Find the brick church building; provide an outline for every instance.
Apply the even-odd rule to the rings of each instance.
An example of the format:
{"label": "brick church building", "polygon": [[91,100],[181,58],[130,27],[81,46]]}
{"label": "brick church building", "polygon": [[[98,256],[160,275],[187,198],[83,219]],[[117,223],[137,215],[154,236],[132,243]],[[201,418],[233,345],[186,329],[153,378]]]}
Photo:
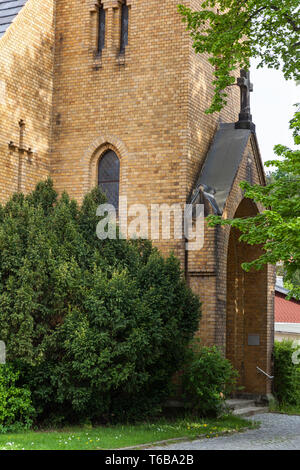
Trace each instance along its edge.
{"label": "brick church building", "polygon": [[[226,218],[254,215],[261,209],[245,198],[238,184],[243,180],[264,185],[265,177],[254,128],[251,118],[240,114],[240,87],[229,87],[228,105],[219,113],[205,115],[213,94],[213,70],[205,55],[195,54],[191,40],[177,11],[177,0],[0,0],[0,202],[4,203],[15,191],[30,192],[37,182],[51,175],[58,193],[65,190],[80,202],[85,194],[98,183],[107,190],[109,198],[117,204],[119,196],[126,196],[129,204],[170,204],[199,200],[205,203],[206,213],[217,213]],[[245,273],[240,264],[258,256],[261,248],[240,243],[236,231],[228,227],[206,228],[204,246],[197,251],[187,252],[185,240],[159,240],[155,242],[165,254],[172,249],[181,261],[187,280],[202,302],[202,317],[198,331],[204,345],[219,345],[240,373],[239,384],[248,395],[267,395],[272,390],[270,381],[257,367],[272,375],[274,273],[272,266],[258,272]],[[184,0],[194,9],[199,8],[202,0]]]}

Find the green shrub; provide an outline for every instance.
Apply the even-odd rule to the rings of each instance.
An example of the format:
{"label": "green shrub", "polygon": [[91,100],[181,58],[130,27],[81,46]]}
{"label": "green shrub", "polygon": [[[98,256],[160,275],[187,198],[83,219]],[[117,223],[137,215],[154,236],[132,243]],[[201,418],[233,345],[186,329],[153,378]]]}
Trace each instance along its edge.
{"label": "green shrub", "polygon": [[276,397],[280,403],[288,405],[300,405],[300,365],[294,364],[292,360],[292,356],[295,351],[300,348],[300,346],[296,347],[294,346],[292,341],[285,340],[281,342],[275,342],[274,349],[274,390]]}
{"label": "green shrub", "polygon": [[0,336],[7,344],[7,360],[21,362],[23,383],[30,386],[33,400],[39,419],[50,419],[54,422],[87,420],[140,418],[158,410],[168,395],[172,375],[181,367],[186,347],[198,327],[200,305],[198,299],[184,283],[178,260],[173,256],[164,259],[149,241],[99,240],[96,235],[97,218],[95,209],[106,199],[97,188],[86,196],[81,208],[64,193],[58,200],[51,180],[39,184],[30,196],[16,195],[0,210]]}
{"label": "green shrub", "polygon": [[225,398],[236,388],[236,381],[238,374],[233,368],[230,362],[222,354],[216,346],[208,347],[193,348],[183,375],[183,388],[185,401],[189,407],[203,416],[216,416],[221,413],[224,406]]}
{"label": "green shrub", "polygon": [[0,432],[13,431],[19,429],[27,429],[31,426],[34,413],[34,409],[31,402],[31,392],[26,388],[20,388],[15,385],[19,377],[19,372],[15,371],[13,367],[9,365],[0,365]]}

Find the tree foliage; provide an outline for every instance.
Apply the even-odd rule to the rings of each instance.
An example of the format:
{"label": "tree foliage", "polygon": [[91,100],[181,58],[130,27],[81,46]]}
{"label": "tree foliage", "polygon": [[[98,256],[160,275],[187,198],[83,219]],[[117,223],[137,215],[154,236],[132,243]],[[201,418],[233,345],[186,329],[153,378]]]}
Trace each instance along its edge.
{"label": "tree foliage", "polygon": [[292,341],[284,340],[281,342],[275,341],[274,350],[274,388],[276,397],[281,404],[290,405],[300,405],[300,365],[293,362],[293,355],[296,354],[296,361],[300,356],[300,346],[295,346]]}
{"label": "tree foliage", "polygon": [[52,180],[38,184],[34,192],[27,196],[15,194],[6,205],[0,209],[0,337],[7,345],[7,360],[20,368],[22,383],[30,387],[34,405],[40,419],[51,416],[55,419],[75,420],[88,419],[140,417],[158,408],[167,396],[172,375],[181,367],[186,346],[198,328],[200,302],[182,280],[179,262],[173,255],[165,259],[147,241],[99,240],[96,235],[97,218],[96,209],[105,198],[97,188],[86,196],[81,207],[65,193],[59,198],[53,188]]}
{"label": "tree foliage", "polygon": [[[281,176],[266,186],[251,185],[247,182],[242,182],[241,186],[244,190],[244,196],[267,208],[255,217],[230,219],[226,220],[215,216],[210,216],[210,224],[230,225],[240,230],[241,234],[240,240],[252,245],[262,245],[263,253],[258,259],[242,265],[247,271],[253,268],[260,269],[267,263],[275,264],[282,261],[285,273],[285,281],[289,283],[291,288],[289,296],[300,298],[300,286],[293,284],[294,274],[300,270],[300,150],[293,150],[278,144],[275,148],[275,154],[282,159],[268,161],[265,165],[277,168]],[[300,114],[298,110],[289,125],[293,131],[295,145],[300,145]]]}
{"label": "tree foliage", "polygon": [[227,95],[226,88],[236,82],[234,71],[243,68],[250,69],[250,58],[258,58],[260,67],[266,66],[277,69],[282,68],[285,78],[300,80],[300,41],[299,0],[207,0],[202,2],[201,11],[194,11],[183,5],[179,5],[179,10],[182,15],[193,40],[193,47],[197,53],[208,53],[209,61],[214,67],[214,76],[215,94],[210,107],[207,112],[211,113],[222,110],[227,101]]}

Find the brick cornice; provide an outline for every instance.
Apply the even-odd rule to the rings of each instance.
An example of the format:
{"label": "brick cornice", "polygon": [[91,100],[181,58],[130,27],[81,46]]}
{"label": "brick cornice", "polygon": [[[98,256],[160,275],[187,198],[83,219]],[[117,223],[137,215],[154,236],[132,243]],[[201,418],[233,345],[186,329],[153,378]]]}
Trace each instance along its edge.
{"label": "brick cornice", "polygon": [[103,6],[104,9],[111,9],[119,8],[122,4],[123,3],[122,0],[102,0],[101,2]]}
{"label": "brick cornice", "polygon": [[[124,2],[124,0],[87,0],[87,3],[90,11],[94,11],[98,9],[100,2],[105,10],[110,9],[115,9],[120,7]],[[134,2],[134,0],[127,0],[126,4],[130,7],[131,7]]]}
{"label": "brick cornice", "polygon": [[99,1],[95,0],[87,0],[87,4],[90,11],[94,11],[98,9],[99,5]]}

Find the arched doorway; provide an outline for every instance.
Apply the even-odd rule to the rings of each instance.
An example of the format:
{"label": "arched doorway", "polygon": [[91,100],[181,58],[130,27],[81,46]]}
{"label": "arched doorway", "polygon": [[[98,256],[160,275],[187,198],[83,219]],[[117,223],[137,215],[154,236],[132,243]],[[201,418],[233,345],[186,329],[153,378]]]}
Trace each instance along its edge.
{"label": "arched doorway", "polygon": [[[267,267],[259,271],[245,272],[240,265],[244,262],[248,262],[259,257],[262,251],[260,247],[256,245],[252,246],[239,241],[240,233],[237,229],[231,228],[229,239],[227,262],[227,296],[226,319],[226,356],[239,372],[238,391],[243,394],[261,395],[267,393],[267,378],[257,371],[257,366],[266,371],[269,370],[268,349],[268,278]],[[236,211],[235,217],[250,217],[256,215],[258,211],[254,203],[248,199],[244,199]]]}

